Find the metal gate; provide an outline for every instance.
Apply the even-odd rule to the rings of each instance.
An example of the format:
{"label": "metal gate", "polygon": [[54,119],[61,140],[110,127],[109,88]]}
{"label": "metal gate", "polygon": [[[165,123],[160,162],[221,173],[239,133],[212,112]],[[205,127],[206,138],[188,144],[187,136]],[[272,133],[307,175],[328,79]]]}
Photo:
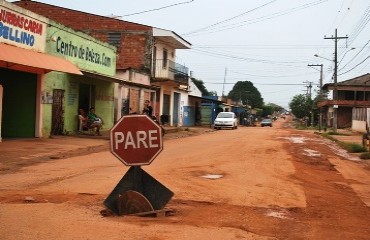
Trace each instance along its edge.
{"label": "metal gate", "polygon": [[52,118],[51,135],[62,135],[64,130],[64,92],[66,91],[59,89],[54,89],[53,92],[52,114]]}

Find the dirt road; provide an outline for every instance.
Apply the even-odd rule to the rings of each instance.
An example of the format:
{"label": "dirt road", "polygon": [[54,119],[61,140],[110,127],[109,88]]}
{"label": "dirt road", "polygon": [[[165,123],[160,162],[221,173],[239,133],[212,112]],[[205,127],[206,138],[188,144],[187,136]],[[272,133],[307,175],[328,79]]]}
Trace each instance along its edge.
{"label": "dirt road", "polygon": [[222,130],[191,137],[175,139],[165,141],[164,150],[150,166],[142,168],[173,191],[175,195],[167,206],[175,211],[173,216],[156,218],[101,216],[99,211],[105,208],[102,203],[128,169],[107,151],[52,161],[24,167],[12,172],[7,171],[0,174],[0,239],[147,239],[152,240],[223,239],[370,239],[370,171],[369,164],[361,162],[337,148],[333,143],[310,132],[298,131],[286,127],[282,119],[278,119],[273,128],[251,128],[241,127],[236,130]]}

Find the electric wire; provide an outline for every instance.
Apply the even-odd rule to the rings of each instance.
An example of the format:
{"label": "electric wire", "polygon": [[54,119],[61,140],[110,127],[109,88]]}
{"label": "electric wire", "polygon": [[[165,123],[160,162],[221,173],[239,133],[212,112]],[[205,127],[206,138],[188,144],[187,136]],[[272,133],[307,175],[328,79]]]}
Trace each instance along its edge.
{"label": "electric wire", "polygon": [[199,32],[218,25],[232,20],[240,17],[251,12],[255,11],[268,5],[273,3],[274,2],[278,0],[274,0],[269,2],[252,9],[242,13],[235,16],[219,22],[217,22],[208,26],[198,29],[195,30],[187,33],[181,34],[185,36],[187,35],[191,35],[191,34]]}
{"label": "electric wire", "polygon": [[339,73],[341,71],[348,66],[355,58],[356,60],[356,58],[366,47],[370,42],[370,39],[361,49],[353,58],[346,63],[343,67],[338,70]]}
{"label": "electric wire", "polygon": [[153,9],[143,11],[129,14],[122,15],[123,17],[137,15],[150,12],[157,11],[168,8],[180,5],[187,4],[188,4],[194,1],[195,0],[189,0],[191,1],[177,3],[175,4],[168,5],[166,6]]}
{"label": "electric wire", "polygon": [[340,74],[337,75],[343,75],[353,70],[359,66],[363,63],[370,58],[370,55],[368,56],[356,65],[350,69],[345,72],[344,72]]}
{"label": "electric wire", "polygon": [[216,28],[211,28],[207,31],[208,28],[202,31],[193,31],[192,33],[184,34],[192,37],[201,35],[205,34],[209,34],[218,32],[232,29],[242,27],[248,24],[252,24],[260,22],[289,14],[301,10],[314,6],[321,4],[329,0],[318,0],[320,1],[313,2],[296,7],[277,12],[271,14],[256,18],[240,22],[222,26],[220,26]]}

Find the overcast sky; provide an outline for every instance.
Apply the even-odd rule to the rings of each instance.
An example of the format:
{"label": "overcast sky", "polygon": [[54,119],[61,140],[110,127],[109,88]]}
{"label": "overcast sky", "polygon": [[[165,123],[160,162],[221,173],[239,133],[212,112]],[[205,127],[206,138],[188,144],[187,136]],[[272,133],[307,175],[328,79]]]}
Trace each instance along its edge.
{"label": "overcast sky", "polygon": [[[349,37],[338,41],[338,82],[350,79],[370,72],[370,4],[369,0],[229,0],[136,0],[132,1],[112,0],[96,1],[74,0],[39,0],[45,3],[105,16],[113,14],[119,16],[124,20],[174,31],[192,44],[192,49],[177,51],[177,62],[187,66],[196,78],[202,80],[209,91],[217,91],[218,95],[227,95],[237,81],[251,81],[261,93],[265,103],[274,103],[286,108],[294,95],[306,93],[305,82],[311,82],[314,86],[312,91],[313,97],[319,83],[320,69],[306,66],[310,64],[324,64],[324,83],[333,82],[334,56],[334,41],[323,37],[332,37],[337,27],[339,37]],[[314,57],[315,53],[327,59]]]}

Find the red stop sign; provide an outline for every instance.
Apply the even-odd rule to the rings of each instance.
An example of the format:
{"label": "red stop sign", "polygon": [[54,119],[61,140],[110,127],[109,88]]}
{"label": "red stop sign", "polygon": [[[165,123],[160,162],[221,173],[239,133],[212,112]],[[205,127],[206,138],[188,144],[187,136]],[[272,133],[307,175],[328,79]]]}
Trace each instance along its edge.
{"label": "red stop sign", "polygon": [[114,155],[127,166],[149,165],[163,149],[162,136],[162,128],[150,118],[146,115],[130,115],[126,116],[123,116],[111,130],[110,133],[110,143],[111,153]]}

